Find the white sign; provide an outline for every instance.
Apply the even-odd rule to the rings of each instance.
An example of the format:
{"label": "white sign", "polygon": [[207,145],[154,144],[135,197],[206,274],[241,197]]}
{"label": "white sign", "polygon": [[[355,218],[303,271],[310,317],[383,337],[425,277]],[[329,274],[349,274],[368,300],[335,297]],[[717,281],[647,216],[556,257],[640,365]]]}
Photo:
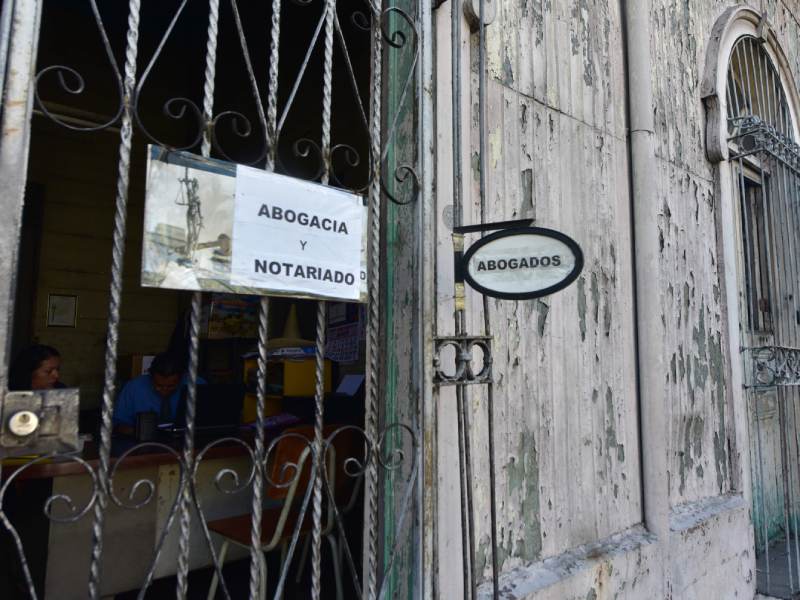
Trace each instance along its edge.
{"label": "white sign", "polygon": [[360,197],[335,189],[239,165],[237,169],[233,238],[232,283],[237,286],[267,289],[284,292],[297,292],[308,295],[355,300],[359,300],[361,283],[365,276],[362,271],[361,258],[364,208]]}
{"label": "white sign", "polygon": [[151,147],[148,164],[142,275],[142,285],[175,289],[230,292],[245,294],[270,294],[354,301],[366,301],[366,211],[361,197],[341,190],[248,167]]}
{"label": "white sign", "polygon": [[577,278],[583,266],[583,256],[579,246],[570,238],[559,232],[541,228],[516,228],[496,232],[476,242],[465,253],[462,264],[465,280],[474,288],[484,294],[505,299],[523,299],[534,298],[550,294],[564,288]]}

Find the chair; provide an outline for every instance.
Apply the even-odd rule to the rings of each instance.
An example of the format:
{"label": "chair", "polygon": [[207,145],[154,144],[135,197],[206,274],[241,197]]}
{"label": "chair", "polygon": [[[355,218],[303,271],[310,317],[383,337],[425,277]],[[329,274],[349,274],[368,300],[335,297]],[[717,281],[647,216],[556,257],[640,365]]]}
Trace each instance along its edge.
{"label": "chair", "polygon": [[[291,486],[283,487],[265,484],[265,496],[268,502],[262,511],[261,530],[262,552],[260,556],[261,583],[260,598],[266,598],[267,588],[267,568],[264,554],[281,545],[281,570],[286,559],[288,543],[298,526],[301,506],[308,485],[312,485],[310,474],[310,450],[307,443],[297,437],[289,436],[281,438],[275,449],[272,463],[268,467],[271,481],[278,483],[292,478]],[[207,522],[208,529],[224,539],[219,552],[219,564],[223,565],[230,543],[250,549],[252,516],[246,514]],[[340,567],[341,563],[341,553],[335,533],[335,519],[328,505],[327,493],[323,487],[323,501],[324,519],[322,533],[330,545],[337,591],[337,599],[342,600],[343,596]],[[345,448],[336,438],[326,457],[326,473],[332,489],[337,490],[337,473],[344,473],[344,461],[337,463],[337,448]],[[312,530],[312,505],[310,501],[300,528],[300,535],[306,537],[301,566],[305,561],[310,543],[309,534]],[[308,440],[314,440],[314,427],[304,426],[287,429],[282,434],[296,434]],[[214,600],[218,583],[218,574],[215,570],[209,590],[208,600]],[[282,473],[282,468],[289,463],[296,464],[299,472]],[[324,435],[331,431],[329,427],[324,430]]]}

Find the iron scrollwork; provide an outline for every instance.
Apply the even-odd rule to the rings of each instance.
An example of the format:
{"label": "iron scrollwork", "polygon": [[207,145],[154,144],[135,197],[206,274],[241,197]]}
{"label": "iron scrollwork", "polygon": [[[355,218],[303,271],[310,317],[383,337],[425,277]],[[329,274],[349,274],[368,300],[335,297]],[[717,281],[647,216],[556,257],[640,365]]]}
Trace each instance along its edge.
{"label": "iron scrollwork", "polygon": [[781,162],[796,173],[800,175],[800,146],[793,140],[779,131],[776,127],[767,123],[757,116],[753,115],[730,119],[730,123],[733,129],[733,134],[728,140],[738,144],[739,150],[731,159],[737,159],[760,152],[768,154]]}
{"label": "iron scrollwork", "polygon": [[[492,338],[488,336],[455,336],[451,337],[435,337],[434,372],[434,379],[436,383],[443,385],[484,384],[492,381],[492,355],[491,344]],[[447,349],[452,349],[455,353],[455,369],[451,374],[444,369],[442,353]],[[482,355],[481,363],[477,371],[473,366],[475,358],[473,352],[476,348],[480,350]]]}
{"label": "iron scrollwork", "polygon": [[[278,154],[279,141],[288,115],[294,107],[325,22],[324,10],[308,44],[303,62],[294,77],[291,89],[273,127],[267,113],[278,108],[268,105],[266,111],[250,56],[250,49],[244,30],[237,0],[229,0],[250,91],[263,141],[256,157],[244,160],[226,147],[219,130],[224,124],[232,137],[241,140],[251,138],[256,130],[250,117],[237,110],[226,110],[206,115],[197,102],[186,95],[168,98],[162,105],[161,113],[172,121],[190,121],[192,125],[183,142],[177,143],[159,136],[146,125],[140,104],[148,80],[171,38],[188,2],[184,0],[177,6],[157,46],[128,96],[125,91],[124,78],[113,52],[96,0],[88,0],[113,76],[119,99],[112,116],[100,123],[78,124],[60,117],[42,97],[41,83],[54,74],[62,91],[75,96],[85,93],[86,81],[79,71],[68,65],[51,65],[40,70],[35,77],[34,93],[37,106],[44,116],[60,126],[79,132],[95,132],[118,126],[125,110],[129,105],[134,124],[148,141],[171,150],[196,150],[207,136],[216,154],[228,161],[255,166],[272,161],[283,173],[292,171]],[[398,138],[405,129],[417,127],[414,86],[419,70],[419,44],[418,23],[412,15],[397,7],[382,8],[371,3],[368,10],[353,10],[349,20],[357,31],[370,33],[373,20],[380,29],[386,52],[409,53],[399,61],[408,64],[408,72],[397,79],[403,83],[397,101],[385,118],[388,126],[382,133],[383,142],[377,158],[368,144],[362,149],[345,142],[333,143],[328,152],[323,152],[318,141],[303,135],[289,144],[293,159],[310,159],[315,162],[311,174],[305,173],[304,179],[320,180],[324,171],[330,173],[330,183],[363,194],[377,177],[385,197],[395,204],[409,204],[418,197],[421,187],[416,162],[416,149],[410,150],[414,155],[411,159],[397,158]],[[349,48],[337,13],[334,22],[335,38],[339,47],[359,124],[368,140],[370,128],[365,102],[361,96]],[[341,169],[355,170],[364,164],[363,154],[368,155],[366,180],[360,183],[346,181]],[[210,21],[210,38],[216,46],[217,20]],[[292,0],[297,6],[308,7],[315,4],[309,0]],[[277,87],[277,78],[271,75],[269,85]]]}
{"label": "iron scrollwork", "polygon": [[763,346],[743,349],[750,363],[750,373],[751,381],[747,384],[751,387],[800,386],[800,349],[774,346]]}
{"label": "iron scrollwork", "polygon": [[[415,491],[419,480],[419,437],[412,428],[401,423],[387,425],[374,440],[359,426],[346,426],[327,429],[322,448],[322,461],[318,460],[312,437],[290,430],[272,440],[262,460],[258,460],[251,446],[238,438],[223,438],[210,443],[197,453],[190,467],[182,453],[168,445],[152,442],[140,443],[123,453],[115,460],[110,473],[110,498],[115,505],[126,511],[139,511],[157,501],[157,483],[150,479],[135,480],[123,498],[114,490],[114,480],[128,460],[145,452],[157,452],[178,467],[179,482],[154,548],[138,597],[144,598],[153,581],[168,535],[176,524],[182,492],[188,485],[192,498],[192,508],[199,517],[203,532],[202,542],[211,555],[211,566],[218,575],[222,595],[229,600],[232,596],[222,572],[222,565],[198,491],[202,482],[199,469],[211,450],[224,446],[238,446],[247,464],[244,476],[226,465],[208,476],[219,492],[228,495],[251,493],[257,469],[263,473],[265,489],[284,490],[299,483],[304,473],[308,476],[303,489],[299,489],[297,501],[298,519],[288,536],[287,553],[279,575],[275,598],[279,598],[285,587],[293,557],[303,534],[303,523],[310,508],[314,481],[318,472],[322,476],[329,516],[323,534],[336,551],[335,559],[346,560],[349,581],[357,598],[363,598],[358,564],[346,536],[345,519],[357,507],[365,473],[371,466],[403,477],[395,519],[395,535],[384,567],[379,592],[386,584],[386,580],[402,544],[402,536],[412,512]],[[96,504],[99,481],[98,468],[79,456],[51,454],[34,459],[14,470],[3,482],[0,492],[0,528],[9,533],[21,565],[30,598],[35,599],[37,595],[21,537],[5,510],[6,493],[20,476],[38,465],[54,460],[76,462],[91,479],[90,496],[78,506],[73,499],[64,494],[54,494],[45,501],[42,512],[51,523],[74,523],[86,516]],[[299,458],[285,459],[282,464],[274,464],[281,456],[278,450],[286,441],[297,441],[300,446]]]}

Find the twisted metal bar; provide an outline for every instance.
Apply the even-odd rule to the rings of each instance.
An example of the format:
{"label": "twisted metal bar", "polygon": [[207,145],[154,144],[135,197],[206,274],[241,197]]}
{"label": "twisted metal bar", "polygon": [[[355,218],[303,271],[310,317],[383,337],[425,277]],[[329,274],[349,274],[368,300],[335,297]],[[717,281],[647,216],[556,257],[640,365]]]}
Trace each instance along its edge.
{"label": "twisted metal bar", "polygon": [[[194,471],[194,428],[195,424],[200,314],[202,302],[202,293],[196,291],[192,296],[190,323],[190,339],[186,413],[186,426],[184,434],[184,462],[186,466],[185,478],[189,479]],[[204,78],[203,112],[202,117],[204,125],[201,152],[204,157],[210,157],[211,139],[209,125],[212,121],[215,86],[219,9],[219,0],[209,0],[209,19],[206,46],[206,60]],[[188,585],[192,499],[192,488],[184,481],[180,503],[180,530],[176,592],[177,597],[181,599],[186,597]]]}
{"label": "twisted metal bar", "polygon": [[267,151],[266,170],[271,171],[275,169],[275,161],[279,134],[277,128],[277,102],[280,35],[280,24],[281,0],[273,0],[272,7],[272,14],[269,67],[269,86],[267,112],[267,134],[269,146]]}
{"label": "twisted metal bar", "polygon": [[[258,337],[258,369],[256,419],[255,456],[256,466],[253,492],[251,530],[250,597],[255,598],[261,586],[261,578],[265,576],[260,569],[260,553],[262,552],[261,531],[265,460],[264,427],[267,369],[267,355],[269,308],[269,298],[263,297],[260,303]],[[280,0],[273,0],[271,21],[268,95],[265,133],[266,151],[265,170],[274,171],[277,142],[276,128],[279,55],[280,19],[281,4]]]}
{"label": "twisted metal bar", "polygon": [[258,372],[256,418],[255,457],[255,475],[253,491],[251,528],[250,597],[255,598],[260,588],[260,582],[264,574],[260,570],[261,536],[261,528],[265,462],[264,431],[265,404],[267,373],[267,354],[269,301],[268,297],[262,297],[260,304],[258,335]]}
{"label": "twisted metal bar", "polygon": [[203,116],[205,125],[201,149],[202,157],[209,157],[211,152],[212,138],[211,140],[210,125],[213,114],[213,105],[214,99],[218,32],[219,10],[219,0],[209,0],[209,20],[207,36],[206,61],[204,79]]}
{"label": "twisted metal bar", "polygon": [[325,329],[326,313],[326,305],[325,301],[318,301],[317,306],[316,341],[315,403],[314,445],[315,453],[318,458],[317,469],[314,475],[313,484],[313,494],[312,517],[313,521],[312,540],[312,598],[316,600],[320,599],[321,567],[321,540],[322,518],[322,479],[326,466],[323,455],[323,408],[324,386],[324,353],[326,333]]}
{"label": "twisted metal bar", "polygon": [[[324,364],[326,305],[325,301],[317,301],[316,346],[315,434],[314,447],[316,454],[319,458],[318,468],[314,478],[313,495],[312,568],[312,599],[318,600],[320,596],[321,570],[322,489],[322,471],[325,467],[322,457],[323,443],[323,432]],[[323,162],[322,185],[328,185],[330,178],[332,84],[334,21],[337,0],[326,0],[323,79],[323,101],[321,146]]]}
{"label": "twisted metal bar", "polygon": [[[194,439],[196,404],[200,312],[202,301],[202,293],[196,291],[192,296],[190,323],[190,341],[186,409],[186,421],[184,435],[183,459],[186,466],[186,476],[193,472],[194,456]],[[190,527],[191,521],[192,493],[191,485],[184,485],[181,497],[180,520],[180,530],[176,594],[177,598],[182,599],[186,597],[188,587]]]}
{"label": "twisted metal bar", "polygon": [[114,222],[108,329],[105,352],[105,370],[101,419],[97,501],[94,512],[92,553],[89,572],[89,597],[93,600],[100,598],[101,561],[103,550],[103,532],[104,520],[109,494],[109,469],[115,385],[118,337],[126,230],[127,207],[130,167],[130,158],[133,128],[132,99],[136,83],[136,69],[138,44],[140,0],[130,0],[124,71],[124,108],[120,130],[121,141],[118,168],[115,217]]}
{"label": "twisted metal bar", "polygon": [[[369,186],[369,271],[367,339],[366,351],[368,367],[368,378],[366,388],[365,424],[367,437],[372,440],[376,439],[378,427],[379,360],[380,278],[381,165],[380,155],[381,149],[382,38],[380,6],[373,7],[372,24],[372,61],[371,86],[372,100],[370,110],[371,123],[370,138],[375,171]],[[375,598],[377,581],[377,554],[378,550],[377,531],[378,497],[377,474],[377,463],[369,462],[366,473],[365,488],[364,524],[366,543],[366,564],[364,576],[366,598]]]}

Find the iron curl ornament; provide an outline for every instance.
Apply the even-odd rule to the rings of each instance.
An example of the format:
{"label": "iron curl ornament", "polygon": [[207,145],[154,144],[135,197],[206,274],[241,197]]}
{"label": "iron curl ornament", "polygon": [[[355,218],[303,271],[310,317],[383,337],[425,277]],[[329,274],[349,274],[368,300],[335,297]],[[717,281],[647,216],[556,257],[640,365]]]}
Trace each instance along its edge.
{"label": "iron curl ornament", "polygon": [[750,381],[746,384],[751,387],[800,386],[800,349],[794,348],[774,346],[761,346],[759,347],[747,348],[743,350],[750,363]]}
{"label": "iron curl ornament", "polygon": [[83,76],[74,68],[64,65],[52,65],[44,68],[35,75],[33,88],[36,105],[48,119],[60,126],[73,131],[84,132],[100,131],[114,126],[120,121],[125,105],[125,95],[122,76],[118,66],[102,19],[95,0],[89,0],[90,5],[95,24],[102,40],[105,56],[113,72],[114,82],[118,96],[118,103],[112,117],[101,123],[86,125],[77,125],[69,122],[51,111],[42,99],[40,88],[42,81],[50,75],[55,74],[62,90],[69,94],[77,96],[83,94],[86,88],[86,82]]}
{"label": "iron curl ornament", "polygon": [[753,115],[733,118],[729,120],[732,131],[729,141],[737,143],[738,151],[731,156],[731,161],[758,153],[764,153],[784,164],[796,174],[800,174],[800,146],[794,140],[782,133],[775,127],[767,123],[758,116]]}
{"label": "iron curl ornament", "polygon": [[[392,152],[398,142],[398,132],[408,126],[404,121],[410,118],[416,128],[414,84],[418,76],[419,56],[418,22],[407,11],[395,6],[382,9],[373,2],[365,2],[368,8],[351,10],[349,20],[355,30],[368,34],[373,27],[379,27],[385,51],[406,53],[406,57],[395,61],[408,65],[408,71],[398,79],[402,84],[395,106],[384,117],[387,126],[382,133],[381,157],[374,156],[369,142],[369,121],[353,65],[353,57],[337,14],[334,19],[335,38],[339,47],[343,74],[352,93],[351,110],[355,111],[365,141],[362,149],[349,141],[334,142],[327,153],[323,153],[319,142],[306,136],[290,142],[292,161],[281,160],[277,152],[288,114],[294,109],[312,58],[318,50],[324,21],[324,10],[307,45],[304,59],[293,79],[293,83],[275,124],[270,125],[251,58],[251,50],[242,21],[238,0],[229,0],[237,40],[247,76],[246,86],[256,114],[254,119],[240,110],[224,109],[208,115],[190,94],[172,96],[163,101],[159,112],[171,122],[188,124],[183,129],[182,141],[168,139],[153,130],[141,105],[148,83],[159,62],[166,60],[165,49],[175,35],[176,26],[186,11],[188,0],[182,0],[171,16],[155,49],[134,84],[129,97],[125,95],[123,78],[95,0],[88,0],[95,24],[103,43],[104,55],[111,68],[118,99],[113,115],[99,123],[86,124],[57,114],[43,98],[42,83],[55,77],[60,90],[78,97],[86,92],[87,84],[83,75],[72,66],[58,64],[44,67],[35,76],[34,95],[37,106],[44,116],[58,125],[77,132],[96,132],[118,126],[126,106],[130,106],[133,123],[148,142],[173,150],[195,151],[207,138],[217,156],[232,162],[253,166],[276,161],[280,171],[289,174],[295,169],[288,167],[299,159],[313,161],[316,166],[302,172],[305,179],[320,181],[324,172],[329,172],[331,184],[361,195],[367,191],[374,180],[378,178],[384,196],[394,204],[404,205],[415,201],[422,189],[415,159],[397,161]],[[237,156],[236,141],[259,139],[259,150],[248,158]],[[366,168],[365,179],[356,183],[343,172],[355,172]],[[218,33],[216,21],[209,27],[215,53]],[[290,0],[297,6],[307,8],[315,5],[314,0]],[[278,99],[271,88],[267,111]],[[270,86],[277,86],[277,77],[270,76]]]}
{"label": "iron curl ornament", "polygon": [[[233,598],[222,571],[223,564],[217,551],[198,489],[208,480],[222,495],[252,494],[256,468],[263,468],[265,489],[285,490],[302,482],[304,472],[308,480],[298,490],[298,517],[292,531],[287,533],[287,556],[279,575],[275,598],[279,598],[287,582],[292,559],[302,538],[302,524],[309,514],[314,480],[318,472],[322,478],[328,514],[325,535],[334,537],[347,566],[350,584],[357,598],[363,598],[359,574],[360,566],[350,547],[346,533],[346,517],[360,506],[364,475],[371,466],[400,477],[399,500],[394,513],[396,538],[389,540],[391,549],[382,570],[382,590],[401,546],[413,508],[415,493],[419,480],[419,437],[413,428],[403,423],[392,423],[380,431],[377,438],[370,438],[362,427],[348,425],[327,428],[321,457],[316,457],[313,436],[290,430],[272,439],[259,463],[251,445],[239,438],[225,437],[209,443],[196,453],[190,470],[182,453],[172,446],[155,442],[144,442],[131,447],[114,460],[110,478],[112,502],[125,511],[140,511],[157,500],[156,481],[141,478],[128,485],[128,493],[121,498],[113,483],[130,459],[154,452],[162,463],[168,456],[168,463],[178,467],[179,484],[169,504],[169,510],[157,538],[137,598],[145,598],[154,580],[158,562],[163,559],[168,535],[175,528],[183,488],[189,485],[192,496],[192,509],[199,518],[202,531],[202,543],[211,557],[211,568],[217,573],[223,598]],[[59,493],[46,498],[42,512],[54,525],[77,522],[88,514],[95,504],[99,482],[96,467],[77,455],[52,454],[33,459],[13,471],[0,486],[0,525],[11,536],[25,579],[29,597],[35,599],[37,595],[22,539],[3,508],[6,494],[17,479],[30,469],[54,459],[77,463],[90,481],[90,496],[79,504],[67,495]],[[222,447],[236,449],[245,462],[243,475],[231,467],[224,466],[204,475],[200,469],[214,450]],[[276,464],[281,446],[288,441],[301,445],[300,459]]]}

